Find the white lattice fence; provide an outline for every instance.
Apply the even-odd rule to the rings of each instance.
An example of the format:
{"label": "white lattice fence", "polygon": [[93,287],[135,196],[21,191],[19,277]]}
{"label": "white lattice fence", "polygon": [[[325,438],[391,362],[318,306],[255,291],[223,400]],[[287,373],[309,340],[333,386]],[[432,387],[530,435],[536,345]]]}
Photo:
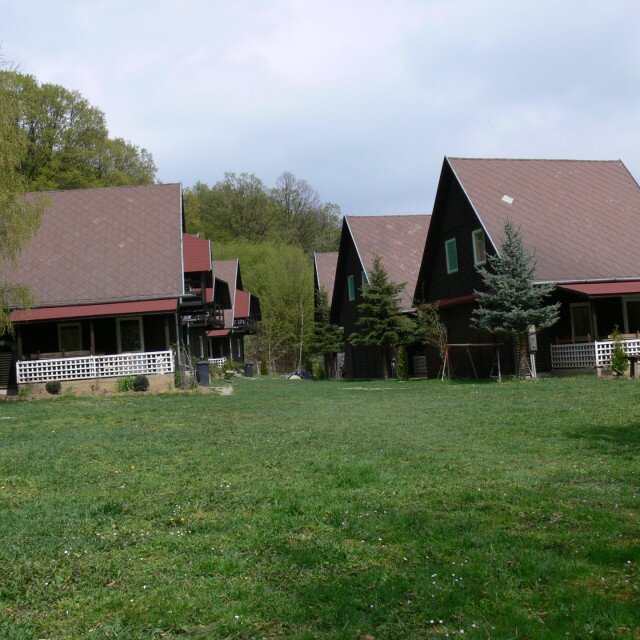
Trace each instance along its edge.
{"label": "white lattice fence", "polygon": [[[611,365],[611,356],[613,349],[613,340],[595,342],[597,366],[602,367]],[[640,339],[627,339],[622,341],[625,353],[629,356],[640,356]]]}
{"label": "white lattice fence", "polygon": [[220,358],[209,358],[208,361],[211,364],[213,364],[220,368],[224,367],[226,364],[226,360],[225,356]]}
{"label": "white lattice fence", "polygon": [[596,352],[594,343],[577,343],[579,344],[551,345],[551,354],[552,368],[557,369],[571,369],[576,368],[581,369],[596,368]]}
{"label": "white lattice fence", "polygon": [[174,359],[173,352],[169,350],[152,352],[66,358],[47,359],[26,361],[18,361],[16,367],[18,384],[37,383],[53,380],[67,381],[107,377],[117,377],[142,374],[147,375],[164,374],[174,372]]}

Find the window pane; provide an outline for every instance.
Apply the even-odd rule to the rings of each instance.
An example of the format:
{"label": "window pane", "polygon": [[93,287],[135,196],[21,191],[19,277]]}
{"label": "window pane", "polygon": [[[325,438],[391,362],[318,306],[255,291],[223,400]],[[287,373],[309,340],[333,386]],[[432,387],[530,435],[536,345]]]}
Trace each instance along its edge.
{"label": "window pane", "polygon": [[80,325],[61,325],[59,329],[60,343],[60,351],[79,351],[82,349],[81,336],[81,330]]}
{"label": "window pane", "polygon": [[140,323],[138,318],[126,319],[120,321],[120,343],[122,352],[138,351],[142,351],[142,341],[140,331]]}
{"label": "window pane", "polygon": [[354,276],[349,274],[348,279],[348,291],[349,301],[354,301],[355,299],[355,289]]}
{"label": "window pane", "polygon": [[456,238],[449,239],[445,243],[446,255],[447,269],[447,273],[454,273],[458,271],[457,247]]}
{"label": "window pane", "polygon": [[573,305],[571,309],[573,332],[573,337],[585,337],[591,333],[590,309],[589,305]]}
{"label": "window pane", "polygon": [[485,238],[483,230],[478,230],[473,232],[472,236],[473,240],[474,262],[476,266],[483,265],[486,261],[486,257]]}

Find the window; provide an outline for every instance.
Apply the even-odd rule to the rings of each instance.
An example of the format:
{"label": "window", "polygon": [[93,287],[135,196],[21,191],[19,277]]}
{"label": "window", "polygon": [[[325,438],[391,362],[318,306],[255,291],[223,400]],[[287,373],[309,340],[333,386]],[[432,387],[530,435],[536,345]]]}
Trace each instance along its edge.
{"label": "window", "polygon": [[480,266],[486,264],[486,251],[484,230],[479,229],[472,232],[472,241],[474,261],[474,266]]}
{"label": "window", "polygon": [[119,353],[138,352],[144,351],[143,323],[141,315],[136,317],[127,317],[117,318],[117,345]]}
{"label": "window", "polygon": [[572,303],[570,307],[571,311],[572,335],[574,339],[586,341],[588,337],[592,335],[591,324],[591,312],[589,303]]}
{"label": "window", "polygon": [[447,269],[448,274],[456,273],[458,269],[457,247],[456,238],[451,238],[445,242],[445,246]]}
{"label": "window", "polygon": [[354,276],[349,274],[348,279],[348,295],[349,301],[354,301],[356,296],[355,295],[355,287]]}
{"label": "window", "polygon": [[365,290],[368,285],[368,281],[367,276],[365,271],[361,271],[361,286],[363,291]]}
{"label": "window", "polygon": [[636,299],[630,299],[625,301],[625,328],[627,333],[632,333],[640,331],[640,300]]}
{"label": "window", "polygon": [[78,321],[77,323],[63,323],[58,325],[59,350],[62,352],[82,351],[82,338],[81,325]]}

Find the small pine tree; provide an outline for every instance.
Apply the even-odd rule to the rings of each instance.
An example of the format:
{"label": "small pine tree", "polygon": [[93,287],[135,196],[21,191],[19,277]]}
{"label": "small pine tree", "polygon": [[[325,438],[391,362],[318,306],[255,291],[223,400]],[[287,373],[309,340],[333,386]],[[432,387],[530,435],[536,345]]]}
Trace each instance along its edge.
{"label": "small pine tree", "polygon": [[477,328],[494,333],[502,333],[511,335],[518,340],[519,358],[518,374],[523,376],[528,369],[527,360],[526,336],[530,325],[534,325],[538,330],[552,326],[558,319],[560,303],[546,305],[543,300],[550,295],[556,286],[552,284],[534,285],[535,264],[534,256],[525,249],[519,230],[515,228],[511,220],[505,223],[501,254],[487,257],[488,267],[480,269],[480,273],[487,290],[482,292],[474,291],[478,298],[478,308],[473,311],[472,322]]}
{"label": "small pine tree", "polygon": [[260,375],[269,375],[269,372],[267,358],[263,355],[260,360]]}
{"label": "small pine tree", "polygon": [[611,368],[616,377],[622,377],[627,371],[629,367],[629,361],[627,355],[624,350],[621,334],[617,325],[616,325],[612,334],[613,342],[613,347],[611,357]]}
{"label": "small pine tree", "polygon": [[363,289],[362,296],[363,300],[358,306],[359,317],[356,323],[357,331],[350,335],[349,340],[352,345],[378,346],[382,348],[382,371],[384,380],[388,378],[388,363],[387,348],[411,342],[414,330],[414,323],[399,311],[397,299],[398,294],[403,291],[406,285],[390,282],[386,271],[381,262],[380,257],[375,255],[368,286]]}
{"label": "small pine tree", "polygon": [[344,350],[344,329],[330,322],[330,308],[327,290],[322,286],[317,293],[316,302],[316,316],[314,324],[314,334],[309,349],[309,353],[322,357],[324,361],[325,376],[329,378],[335,377],[333,358],[333,354]]}
{"label": "small pine tree", "polygon": [[401,345],[398,350],[397,357],[396,372],[396,376],[398,380],[403,381],[409,381],[409,362],[407,350],[405,346]]}

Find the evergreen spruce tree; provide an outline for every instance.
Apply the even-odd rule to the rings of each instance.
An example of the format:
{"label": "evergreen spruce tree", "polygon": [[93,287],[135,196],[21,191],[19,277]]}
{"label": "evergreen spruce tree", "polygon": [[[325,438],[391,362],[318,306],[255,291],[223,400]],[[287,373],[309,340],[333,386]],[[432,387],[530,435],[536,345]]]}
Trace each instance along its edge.
{"label": "evergreen spruce tree", "polygon": [[500,255],[488,256],[488,268],[479,270],[487,290],[482,292],[475,292],[478,297],[478,308],[473,311],[472,322],[478,328],[494,333],[503,333],[513,336],[518,342],[519,361],[518,374],[525,375],[528,369],[527,360],[526,336],[530,325],[534,325],[539,330],[552,326],[558,319],[560,303],[545,304],[544,300],[554,290],[555,284],[534,285],[535,263],[533,255],[526,250],[519,232],[509,220],[504,227],[505,234]]}
{"label": "evergreen spruce tree", "polygon": [[330,322],[330,308],[327,290],[322,286],[317,293],[316,306],[316,316],[314,324],[314,332],[309,349],[310,353],[322,357],[324,361],[324,370],[326,378],[331,378],[335,377],[335,370],[333,354],[344,350],[344,332],[342,328]]}
{"label": "evergreen spruce tree", "polygon": [[368,285],[362,291],[362,302],[358,306],[359,317],[356,324],[357,331],[350,335],[349,341],[352,345],[379,346],[382,350],[382,371],[384,380],[388,378],[388,363],[387,348],[408,343],[412,341],[414,329],[414,323],[400,312],[398,307],[397,296],[405,289],[406,283],[397,284],[389,281],[388,275],[381,262],[380,257],[375,255]]}

